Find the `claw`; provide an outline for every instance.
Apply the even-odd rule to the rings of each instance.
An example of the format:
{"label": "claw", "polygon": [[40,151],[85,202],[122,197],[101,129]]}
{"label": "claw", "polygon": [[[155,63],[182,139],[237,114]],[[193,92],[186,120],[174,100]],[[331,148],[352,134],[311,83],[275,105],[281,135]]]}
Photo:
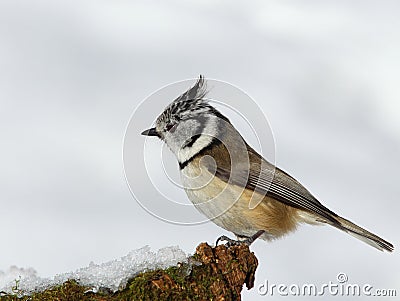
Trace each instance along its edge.
{"label": "claw", "polygon": [[216,242],[216,247],[220,241],[226,241],[226,244],[225,244],[228,248],[232,246],[237,246],[243,243],[242,241],[235,240],[228,237],[224,235],[220,237],[219,237]]}
{"label": "claw", "polygon": [[232,239],[224,235],[220,236],[217,240],[215,245],[218,246],[218,243],[221,241],[226,241],[226,244],[225,244],[228,248],[232,246],[238,246],[242,244],[249,246],[266,231],[263,230],[260,230],[252,236],[247,238],[247,239],[241,241]]}

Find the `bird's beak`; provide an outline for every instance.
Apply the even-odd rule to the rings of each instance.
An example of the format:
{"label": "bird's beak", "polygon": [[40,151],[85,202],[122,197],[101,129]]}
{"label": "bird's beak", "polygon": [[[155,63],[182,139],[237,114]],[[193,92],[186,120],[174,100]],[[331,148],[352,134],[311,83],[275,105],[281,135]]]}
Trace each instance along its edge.
{"label": "bird's beak", "polygon": [[155,128],[152,128],[148,129],[142,132],[141,135],[150,136],[155,136],[159,137],[159,135],[156,130]]}

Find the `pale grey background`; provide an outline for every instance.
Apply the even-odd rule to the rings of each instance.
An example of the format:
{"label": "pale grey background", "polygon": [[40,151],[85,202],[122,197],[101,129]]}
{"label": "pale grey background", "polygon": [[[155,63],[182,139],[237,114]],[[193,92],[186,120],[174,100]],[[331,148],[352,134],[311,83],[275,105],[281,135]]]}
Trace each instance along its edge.
{"label": "pale grey background", "polygon": [[[330,208],[384,237],[399,247],[399,202],[400,103],[399,99],[400,41],[400,3],[395,1],[256,1],[252,3],[223,1],[156,2],[145,1],[28,1],[2,0],[0,4],[0,197],[1,206],[0,233],[1,242],[0,271],[12,265],[35,268],[41,276],[48,276],[85,266],[91,261],[100,262],[119,257],[146,244],[155,249],[169,245],[178,245],[188,253],[201,241],[212,242],[225,231],[210,223],[197,226],[177,226],[160,221],[143,211],[130,194],[124,178],[122,159],[122,142],[125,128],[136,105],[161,86],[201,74],[232,83],[250,94],[267,115],[275,135],[277,164],[303,183]],[[368,283],[378,288],[396,288],[400,294],[400,257],[397,250],[392,254],[382,253],[334,229],[304,226],[295,234],[273,243],[257,242],[253,248],[260,261],[256,277],[256,287],[267,279],[273,283],[325,283],[334,279],[339,272],[348,273],[350,283]],[[244,294],[244,300],[266,300],[253,290]],[[143,137],[137,136],[138,147],[143,147]],[[141,116],[152,119],[163,108],[155,108],[154,116]]]}

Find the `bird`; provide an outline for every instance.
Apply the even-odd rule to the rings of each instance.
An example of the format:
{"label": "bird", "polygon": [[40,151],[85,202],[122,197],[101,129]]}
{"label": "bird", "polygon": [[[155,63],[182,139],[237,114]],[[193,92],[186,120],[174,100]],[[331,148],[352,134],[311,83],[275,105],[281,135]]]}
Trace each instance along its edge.
{"label": "bird", "polygon": [[226,116],[210,104],[206,80],[201,74],[196,82],[168,105],[155,121],[154,127],[144,130],[141,135],[159,137],[174,154],[178,162],[183,187],[189,199],[200,212],[217,225],[234,234],[237,239],[232,239],[224,235],[218,238],[217,243],[224,240],[228,245],[243,244],[251,245],[258,238],[268,241],[280,238],[287,234],[295,231],[300,224],[323,225],[330,225],[355,237],[379,250],[392,252],[394,248],[393,244],[333,212],[325,206],[296,179],[265,159],[249,145]]}

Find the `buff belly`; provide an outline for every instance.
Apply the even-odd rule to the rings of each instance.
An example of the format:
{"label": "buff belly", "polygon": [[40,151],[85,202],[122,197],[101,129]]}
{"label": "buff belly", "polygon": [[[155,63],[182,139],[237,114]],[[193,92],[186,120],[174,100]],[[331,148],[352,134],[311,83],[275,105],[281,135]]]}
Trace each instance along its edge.
{"label": "buff belly", "polygon": [[181,176],[184,187],[188,197],[198,210],[217,225],[240,236],[251,236],[261,229],[267,232],[260,238],[271,239],[280,237],[294,230],[301,218],[296,209],[266,196],[261,195],[249,189],[227,183],[212,174],[205,168],[199,168],[194,164],[190,164],[182,171]]}

